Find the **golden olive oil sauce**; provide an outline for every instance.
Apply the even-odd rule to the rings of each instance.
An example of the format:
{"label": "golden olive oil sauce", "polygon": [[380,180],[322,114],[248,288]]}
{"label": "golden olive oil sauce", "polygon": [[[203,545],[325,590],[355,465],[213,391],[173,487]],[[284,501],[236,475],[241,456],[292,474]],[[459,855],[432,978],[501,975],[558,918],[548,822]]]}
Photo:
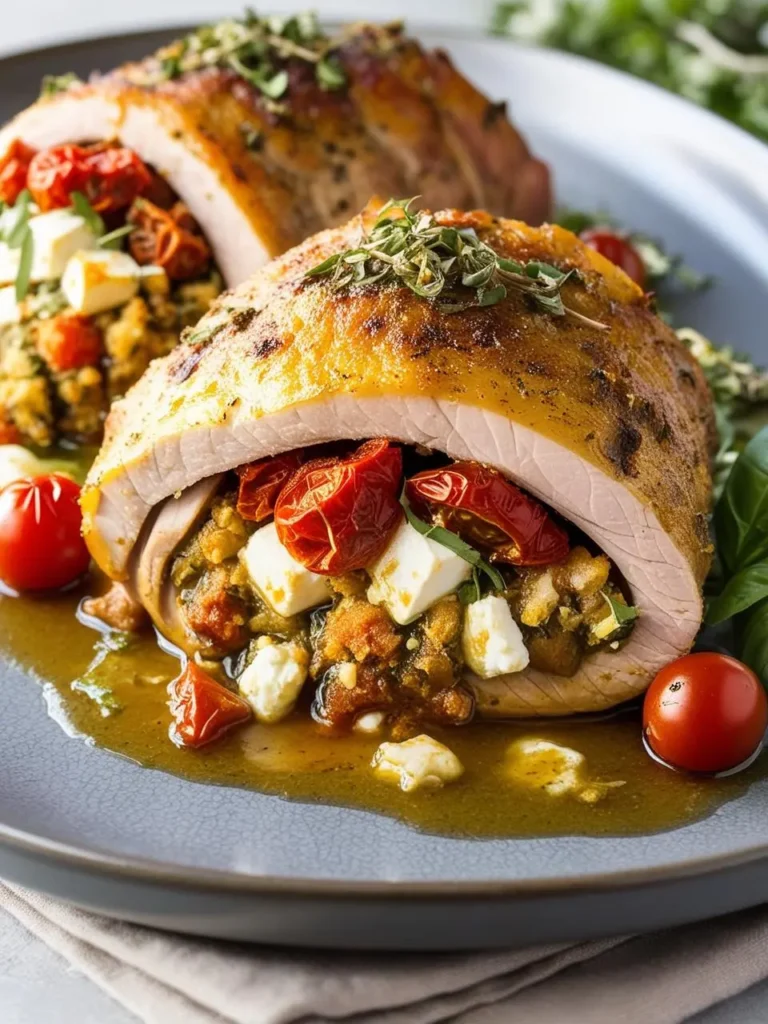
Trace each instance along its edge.
{"label": "golden olive oil sauce", "polygon": [[[104,651],[99,634],[74,618],[81,592],[42,598],[0,597],[0,634],[3,652],[44,681],[44,694],[50,712],[66,730],[148,767],[161,769],[200,782],[244,787],[289,798],[346,805],[392,815],[427,831],[459,835],[513,837],[570,834],[639,834],[677,826],[705,814],[741,791],[759,772],[758,766],[734,779],[692,779],[667,770],[650,759],[643,750],[638,712],[589,721],[479,723],[447,730],[430,729],[430,734],[450,747],[466,767],[463,777],[439,790],[420,790],[408,794],[375,776],[369,765],[380,738],[355,734],[338,735],[312,721],[305,703],[280,725],[247,725],[202,750],[178,749],[169,738],[168,682],[178,673],[178,662],[159,648],[152,632],[132,640],[122,649]],[[514,781],[510,774],[509,747],[522,738],[541,738],[572,748],[586,756],[588,780],[625,783],[606,790],[595,803],[588,803],[573,794],[549,795],[535,769]]]}

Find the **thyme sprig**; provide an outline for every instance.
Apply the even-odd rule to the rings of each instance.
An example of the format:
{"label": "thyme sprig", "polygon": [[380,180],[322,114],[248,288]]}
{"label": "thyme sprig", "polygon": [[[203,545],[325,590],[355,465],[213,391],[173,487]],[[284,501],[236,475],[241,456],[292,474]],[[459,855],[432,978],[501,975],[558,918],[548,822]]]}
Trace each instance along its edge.
{"label": "thyme sprig", "polygon": [[566,282],[579,278],[576,270],[563,271],[547,263],[536,261],[520,262],[505,258],[480,239],[473,228],[444,226],[437,223],[432,213],[411,211],[415,198],[390,200],[381,210],[369,234],[365,235],[356,248],[334,254],[307,272],[307,277],[331,275],[333,286],[340,289],[354,285],[368,285],[376,283],[405,285],[422,298],[434,300],[442,313],[457,313],[473,307],[491,306],[501,301],[512,291],[525,294],[538,309],[556,317],[568,315],[597,329],[608,329],[606,325],[581,314],[564,304],[560,290]]}
{"label": "thyme sprig", "polygon": [[333,50],[338,44],[321,31],[314,13],[305,12],[289,18],[263,17],[248,9],[243,19],[225,19],[215,24],[204,26],[164,48],[157,55],[160,80],[174,79],[185,73],[214,66],[230,68],[260,91],[267,101],[274,103],[285,94],[289,86],[288,71],[280,64],[293,58],[314,65],[316,80],[322,89],[333,91],[346,86],[346,76]]}

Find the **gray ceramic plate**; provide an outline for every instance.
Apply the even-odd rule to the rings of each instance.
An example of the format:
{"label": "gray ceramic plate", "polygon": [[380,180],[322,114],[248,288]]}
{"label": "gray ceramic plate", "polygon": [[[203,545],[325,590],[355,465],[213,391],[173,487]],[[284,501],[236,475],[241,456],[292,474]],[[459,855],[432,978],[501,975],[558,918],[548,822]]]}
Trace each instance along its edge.
{"label": "gray ceramic plate", "polygon": [[[641,838],[567,838],[507,841],[456,840],[420,834],[392,820],[359,811],[294,803],[243,791],[204,786],[154,772],[71,739],[46,715],[38,683],[2,661],[2,709],[0,751],[0,875],[106,913],[181,931],[293,944],[412,949],[524,944],[656,927],[721,913],[768,899],[768,782],[700,822],[675,831]],[[583,208],[601,208],[663,240],[701,270],[718,276],[718,288],[692,302],[686,319],[768,361],[768,149],[712,116],[646,85],[594,65],[557,54],[527,51],[500,42],[426,38],[451,50],[461,68],[494,96],[510,98],[514,116],[556,170],[560,199]],[[105,67],[152,50],[167,35],[154,33],[68,46],[0,62],[0,114],[4,119],[34,97],[42,73]]]}

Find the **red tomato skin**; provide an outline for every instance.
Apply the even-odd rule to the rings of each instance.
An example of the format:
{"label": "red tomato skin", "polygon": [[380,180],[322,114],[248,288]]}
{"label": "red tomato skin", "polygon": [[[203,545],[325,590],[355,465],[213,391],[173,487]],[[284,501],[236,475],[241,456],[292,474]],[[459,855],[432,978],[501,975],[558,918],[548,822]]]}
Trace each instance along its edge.
{"label": "red tomato skin", "polygon": [[205,269],[211,260],[211,251],[184,204],[178,202],[169,210],[163,209],[143,197],[131,207],[127,218],[135,227],[129,238],[129,248],[134,259],[141,265],[151,264],[163,267],[171,280],[186,280],[199,276]]}
{"label": "red tomato skin", "polygon": [[29,165],[36,152],[33,148],[26,145],[20,139],[14,139],[0,162],[0,201],[10,205],[15,203],[23,189],[27,187],[27,178]]}
{"label": "red tomato skin", "polygon": [[518,489],[497,471],[474,462],[459,462],[440,469],[427,470],[409,479],[405,484],[406,495],[417,514],[430,520],[438,517],[442,525],[475,543],[492,549],[494,561],[528,566],[555,563],[567,558],[569,548],[569,540],[566,532],[552,520],[544,506]]}
{"label": "red tomato skin", "polygon": [[713,653],[698,653],[684,656],[664,667],[657,675],[646,693],[643,709],[643,728],[647,741],[655,753],[674,767],[693,772],[719,772],[735,767],[749,758],[762,741],[768,726],[768,699],[758,677],[744,664],[729,656]]}
{"label": "red tomato skin", "polygon": [[110,213],[128,207],[143,190],[151,186],[152,178],[142,160],[130,149],[98,145],[90,148],[67,144],[39,151],[30,162],[27,183],[34,200],[43,211],[70,206],[72,193],[78,191],[84,194],[97,213]]}
{"label": "red tomato skin", "polygon": [[84,191],[85,177],[83,162],[85,151],[81,146],[66,144],[43,150],[37,153],[30,163],[28,172],[27,185],[34,200],[43,212],[71,205],[71,194],[75,191]]}
{"label": "red tomato skin", "polygon": [[99,364],[103,351],[102,334],[88,317],[79,314],[63,313],[49,319],[39,321],[37,335],[37,350],[52,371],[61,372]]}
{"label": "red tomato skin", "polygon": [[642,258],[632,244],[620,235],[606,228],[596,228],[583,231],[580,237],[585,243],[624,271],[634,282],[644,289],[646,282],[646,271]]}
{"label": "red tomato skin", "polygon": [[217,682],[193,662],[188,662],[178,677],[169,684],[168,691],[170,696],[169,705],[174,720],[169,729],[170,738],[178,746],[196,749],[215,741],[232,728],[250,719],[252,715],[251,707],[246,701]]}
{"label": "red tomato skin", "polygon": [[80,487],[68,477],[57,473],[13,481],[0,490],[0,580],[17,591],[57,589],[72,583],[88,570],[90,556],[81,534],[82,519],[79,504]]}
{"label": "red tomato skin", "polygon": [[399,501],[402,466],[402,451],[384,438],[366,442],[348,456],[314,459],[300,468],[280,494],[275,507],[275,522],[279,539],[296,561],[317,574],[334,575],[370,566],[381,555],[404,516]]}
{"label": "red tomato skin", "polygon": [[239,468],[238,467],[239,483],[237,510],[241,517],[247,521],[260,522],[272,515],[278,496],[303,462],[302,453],[298,451],[292,451],[274,457],[266,458]]}

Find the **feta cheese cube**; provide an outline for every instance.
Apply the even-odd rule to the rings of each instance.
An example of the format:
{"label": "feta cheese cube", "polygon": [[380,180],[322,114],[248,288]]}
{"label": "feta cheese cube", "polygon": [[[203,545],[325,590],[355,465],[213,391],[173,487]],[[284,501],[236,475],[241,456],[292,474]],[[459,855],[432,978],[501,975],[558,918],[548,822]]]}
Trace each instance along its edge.
{"label": "feta cheese cube", "polygon": [[294,615],[326,602],[330,599],[325,577],[311,572],[293,558],[279,540],[275,524],[271,523],[255,532],[241,553],[241,559],[255,588],[273,610],[284,617]]}
{"label": "feta cheese cube", "polygon": [[97,250],[78,251],[68,260],[62,276],[61,288],[68,303],[76,312],[91,315],[124,305],[136,295],[139,289],[140,267],[130,255],[116,250]]}
{"label": "feta cheese cube", "polygon": [[466,663],[477,676],[487,679],[503,674],[519,672],[529,664],[529,655],[519,627],[512,617],[507,601],[501,596],[489,595],[467,606],[465,613],[462,641],[463,652]]}
{"label": "feta cheese cube", "polygon": [[14,444],[0,445],[0,488],[13,481],[28,476],[35,476],[43,472],[42,464],[32,453],[22,446]]}
{"label": "feta cheese cube", "polygon": [[374,734],[379,732],[384,722],[385,716],[383,712],[379,711],[370,711],[359,716],[356,720],[353,727],[356,732],[367,734]]}
{"label": "feta cheese cube", "polygon": [[[70,257],[81,249],[95,249],[97,239],[83,218],[68,210],[62,209],[34,216],[28,222],[32,237],[33,250],[30,275],[32,283],[60,278]],[[19,269],[20,249],[10,249],[6,243],[0,243],[0,285],[14,284]]]}
{"label": "feta cheese cube", "polygon": [[13,285],[0,288],[0,326],[7,324],[18,323],[21,319],[21,310],[19,305],[16,300],[15,287]]}
{"label": "feta cheese cube", "polygon": [[239,677],[238,686],[241,694],[247,699],[259,721],[266,723],[275,723],[286,717],[292,710],[308,674],[309,656],[302,646],[293,642],[271,644],[258,649],[255,657]]}
{"label": "feta cheese cube", "polygon": [[416,619],[432,605],[455,589],[471,575],[472,566],[447,547],[421,534],[405,520],[381,557],[369,570],[372,581],[367,593],[368,599],[372,604],[383,604],[397,623],[404,625]]}
{"label": "feta cheese cube", "polygon": [[383,779],[396,783],[403,791],[408,792],[421,788],[435,788],[457,779],[463,774],[464,768],[460,761],[450,749],[427,735],[423,734],[403,742],[386,742],[381,744],[375,752],[371,765],[377,775]]}

